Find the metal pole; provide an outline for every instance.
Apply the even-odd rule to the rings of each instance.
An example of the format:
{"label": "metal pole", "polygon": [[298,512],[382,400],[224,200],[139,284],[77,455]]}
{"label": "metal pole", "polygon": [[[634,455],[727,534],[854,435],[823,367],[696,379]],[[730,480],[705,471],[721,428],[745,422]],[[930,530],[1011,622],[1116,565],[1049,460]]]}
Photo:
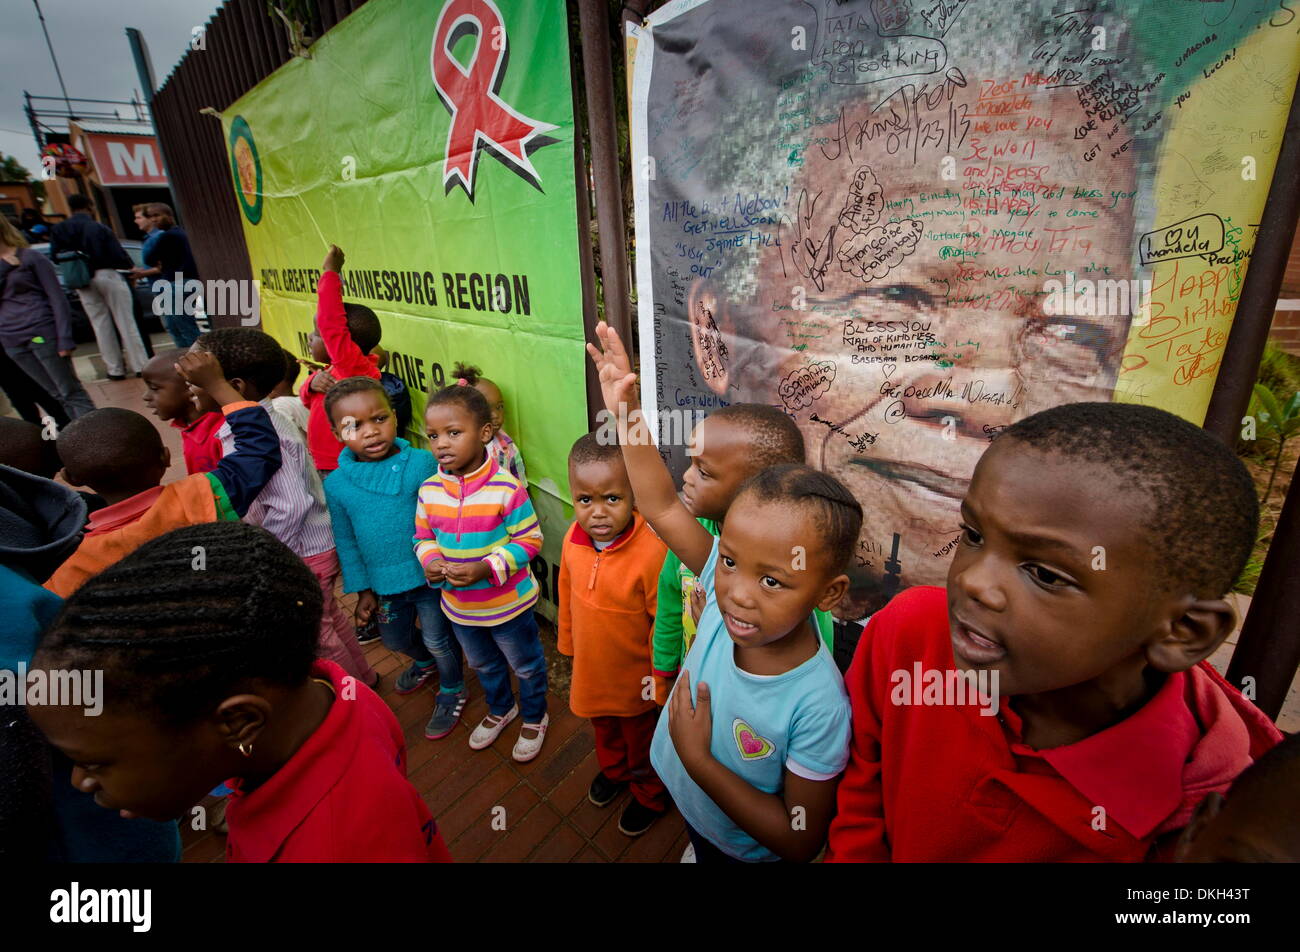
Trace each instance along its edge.
{"label": "metal pole", "polygon": [[594,180],[606,322],[615,328],[630,349],[635,348],[631,325],[629,274],[619,161],[607,0],[578,0],[584,77],[591,146],[591,163]]}
{"label": "metal pole", "polygon": [[172,175],[172,164],[169,158],[169,150],[154,120],[152,109],[155,92],[155,76],[149,52],[143,36],[137,28],[126,28],[125,32],[130,46],[144,94],[143,98],[149,109],[149,121],[153,128],[167,179],[172,202],[178,221],[183,223],[187,221],[180,195],[180,190],[174,186]]}
{"label": "metal pole", "polygon": [[1290,108],[1287,125],[1238,304],[1203,426],[1231,448],[1235,448],[1242,418],[1248,407],[1273,316],[1300,210],[1300,80],[1299,76]]}
{"label": "metal pole", "polygon": [[[578,87],[576,63],[577,48],[571,45],[571,70],[574,123],[575,188],[577,203],[578,236],[584,332],[587,342],[596,343],[595,327],[599,317],[597,307],[593,255],[590,237],[591,233],[590,182],[581,126],[584,113]],[[595,431],[598,423],[597,415],[604,407],[598,376],[593,363],[584,356],[588,427]]]}
{"label": "metal pole", "polygon": [[39,0],[33,0],[52,60],[69,113],[72,112],[71,104],[56,56],[50,38],[43,13],[39,5]]}
{"label": "metal pole", "polygon": [[1227,679],[1251,696],[1244,679],[1253,678],[1253,703],[1272,719],[1277,718],[1300,664],[1300,586],[1296,571],[1300,563],[1300,478],[1292,478],[1261,575],[1227,673]]}
{"label": "metal pole", "polygon": [[[1240,299],[1204,424],[1205,428],[1234,449],[1242,418],[1248,406],[1273,315],[1300,209],[1300,82],[1298,78],[1279,155]],[[1293,478],[1226,678],[1246,690],[1245,678],[1252,678],[1255,704],[1270,717],[1278,716],[1300,662],[1300,479]]]}
{"label": "metal pole", "polygon": [[24,109],[34,136],[39,151],[45,144],[42,137],[36,115],[31,103],[32,98],[29,92],[24,89]]}

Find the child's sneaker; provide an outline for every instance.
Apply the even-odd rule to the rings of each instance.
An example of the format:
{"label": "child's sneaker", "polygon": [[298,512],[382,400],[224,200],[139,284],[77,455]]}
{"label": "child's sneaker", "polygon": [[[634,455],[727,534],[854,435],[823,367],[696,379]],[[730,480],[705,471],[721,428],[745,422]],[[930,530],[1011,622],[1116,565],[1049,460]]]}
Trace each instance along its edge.
{"label": "child's sneaker", "polygon": [[[549,715],[545,713],[540,723],[532,724],[525,722],[512,752],[513,759],[518,762],[527,762],[535,758],[542,748],[549,720]],[[536,735],[532,738],[525,738],[522,731],[530,729],[536,731]]]}
{"label": "child's sneaker", "polygon": [[368,644],[377,640],[381,637],[381,633],[373,615],[367,622],[362,625],[356,626],[356,639],[358,644],[363,645]]}
{"label": "child's sneaker", "polygon": [[451,733],[459,722],[467,699],[467,693],[463,690],[455,693],[439,691],[437,695],[435,709],[426,727],[425,734],[426,739],[433,740],[441,739]]}
{"label": "child's sneaker", "polygon": [[662,814],[643,805],[638,801],[633,799],[621,815],[618,825],[619,831],[630,837],[640,836],[647,831],[650,827]]}
{"label": "child's sneaker", "polygon": [[692,843],[688,843],[679,861],[681,863],[696,863],[697,861],[694,845]]}
{"label": "child's sneaker", "polygon": [[616,799],[625,787],[627,783],[614,781],[605,776],[603,771],[598,773],[591,783],[588,794],[589,801],[597,807],[604,807]]}
{"label": "child's sneaker", "polygon": [[423,667],[413,661],[409,668],[399,676],[395,685],[396,694],[403,695],[410,694],[417,690],[433,677],[436,672],[436,665],[432,663]]}
{"label": "child's sneaker", "polygon": [[514,705],[505,715],[498,717],[489,713],[472,732],[469,738],[469,745],[472,749],[479,750],[490,746],[498,737],[506,725],[518,715],[518,706]]}

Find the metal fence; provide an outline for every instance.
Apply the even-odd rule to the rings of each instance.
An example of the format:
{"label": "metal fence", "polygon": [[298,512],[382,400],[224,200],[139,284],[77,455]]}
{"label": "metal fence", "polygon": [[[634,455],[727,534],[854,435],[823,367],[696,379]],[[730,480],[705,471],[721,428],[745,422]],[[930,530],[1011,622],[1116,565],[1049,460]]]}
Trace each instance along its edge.
{"label": "metal fence", "polygon": [[[239,211],[231,181],[222,126],[217,116],[201,114],[205,108],[223,111],[291,58],[289,35],[282,21],[268,13],[266,0],[230,0],[207,22],[202,49],[191,49],[157,91],[151,104],[157,133],[165,151],[171,187],[184,216],[183,223],[204,279],[253,279]],[[364,4],[367,0],[319,0],[307,33],[317,38]]]}

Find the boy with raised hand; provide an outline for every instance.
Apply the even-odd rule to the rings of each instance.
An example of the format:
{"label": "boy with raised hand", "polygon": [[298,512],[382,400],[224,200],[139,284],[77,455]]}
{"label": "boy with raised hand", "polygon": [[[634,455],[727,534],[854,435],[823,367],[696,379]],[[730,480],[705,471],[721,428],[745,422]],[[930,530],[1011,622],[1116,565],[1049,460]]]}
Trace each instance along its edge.
{"label": "boy with raised hand", "polygon": [[344,252],[336,245],[331,245],[324,260],[317,291],[318,297],[316,328],[309,340],[313,361],[329,365],[324,372],[317,371],[307,378],[299,390],[299,396],[308,409],[307,440],[315,465],[323,478],[338,467],[338,457],[344,446],[335,434],[324,408],[325,395],[332,383],[353,376],[364,376],[379,380],[378,358],[371,352],[380,342],[382,330],[378,317],[365,305],[343,303],[341,273],[345,259]]}
{"label": "boy with raised hand", "polygon": [[845,679],[853,709],[851,759],[841,784],[827,852],[831,861],[1136,861],[1166,857],[1202,797],[1226,790],[1234,777],[1281,738],[1269,720],[1211,668],[1206,660],[1233,629],[1234,613],[1225,596],[1255,544],[1258,508],[1252,482],[1242,463],[1208,433],[1170,414],[1150,407],[1108,403],[1058,405],[1003,430],[979,461],[962,505],[962,537],[944,588],[916,587],[897,596],[870,620]]}
{"label": "boy with raised hand", "polygon": [[[66,480],[73,485],[87,485],[109,504],[94,514],[78,549],[46,582],[44,586],[65,599],[94,574],[125,557],[145,542],[178,527],[212,521],[241,519],[282,463],[278,436],[266,409],[246,399],[223,377],[219,361],[210,353],[185,353],[177,360],[176,369],[191,387],[201,390],[218,403],[234,435],[234,450],[219,462],[211,473],[199,473],[162,485],[162,479],[170,465],[171,456],[152,423],[136,412],[118,408],[102,408],[75,420],[60,434],[57,445]],[[201,570],[202,553],[194,553],[196,578]]]}

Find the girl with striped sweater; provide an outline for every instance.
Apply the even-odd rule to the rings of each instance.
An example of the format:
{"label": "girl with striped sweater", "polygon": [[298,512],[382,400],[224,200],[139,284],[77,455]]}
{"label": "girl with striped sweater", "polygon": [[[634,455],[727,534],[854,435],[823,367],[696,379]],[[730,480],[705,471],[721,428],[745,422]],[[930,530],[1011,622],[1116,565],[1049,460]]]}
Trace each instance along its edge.
{"label": "girl with striped sweater", "polygon": [[[528,762],[540,753],[549,719],[546,710],[547,671],[533,610],[539,589],[528,565],[542,545],[542,532],[524,485],[497,462],[484,446],[492,435],[491,410],[484,396],[464,379],[435,393],[428,400],[425,418],[430,447],[438,463],[438,472],[420,487],[415,520],[414,549],[430,584],[442,588],[442,607],[486,695],[489,713],[468,738],[471,749],[484,749],[494,742],[509,722],[522,714],[523,726],[512,753],[515,761]],[[508,678],[512,669],[520,682],[520,696],[517,704]]]}

